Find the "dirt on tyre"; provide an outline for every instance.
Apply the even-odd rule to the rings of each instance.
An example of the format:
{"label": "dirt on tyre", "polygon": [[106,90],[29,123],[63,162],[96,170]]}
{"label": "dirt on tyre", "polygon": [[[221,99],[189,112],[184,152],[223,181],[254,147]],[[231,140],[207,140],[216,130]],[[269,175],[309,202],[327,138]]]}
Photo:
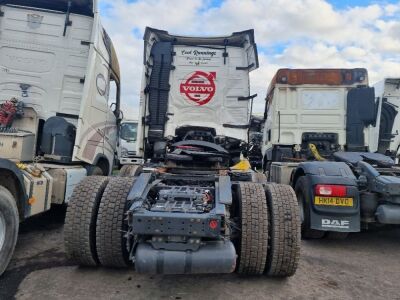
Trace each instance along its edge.
{"label": "dirt on tyre", "polygon": [[237,273],[245,275],[261,275],[264,271],[266,263],[268,244],[268,216],[267,203],[264,189],[262,184],[249,182],[240,182],[237,186],[237,193],[239,218],[241,233],[237,246],[237,251],[239,255],[237,266]]}
{"label": "dirt on tyre", "polygon": [[269,276],[285,277],[294,275],[298,266],[300,255],[301,233],[301,225],[298,205],[296,195],[292,188],[288,185],[276,184],[267,184],[265,187],[269,216],[269,247],[265,272]]}
{"label": "dirt on tyre", "polygon": [[121,169],[120,168],[119,176],[122,177],[136,177],[140,175],[141,172],[142,174],[143,167],[140,165],[123,165]]}
{"label": "dirt on tyre", "polygon": [[79,265],[86,266],[97,266],[99,263],[96,247],[96,225],[98,210],[103,193],[110,178],[101,176],[90,176],[85,178],[76,186],[68,204],[64,228],[64,241],[67,257],[73,262]]}
{"label": "dirt on tyre", "polygon": [[319,239],[325,237],[325,231],[322,231],[311,229],[310,213],[311,189],[309,181],[304,175],[297,180],[295,187],[295,191],[300,211],[301,225],[301,234],[302,238],[309,239]]}
{"label": "dirt on tyre", "polygon": [[129,254],[126,245],[126,239],[125,235],[127,230],[127,224],[125,219],[126,205],[127,197],[135,179],[132,177],[113,177],[109,182],[103,194],[98,213],[96,232],[96,244],[98,257],[101,264],[108,267],[121,268],[128,266],[129,262]]}
{"label": "dirt on tyre", "polygon": [[6,269],[10,261],[14,251],[17,240],[19,224],[19,218],[18,209],[15,200],[13,196],[9,191],[9,190],[2,186],[0,186],[0,277]]}

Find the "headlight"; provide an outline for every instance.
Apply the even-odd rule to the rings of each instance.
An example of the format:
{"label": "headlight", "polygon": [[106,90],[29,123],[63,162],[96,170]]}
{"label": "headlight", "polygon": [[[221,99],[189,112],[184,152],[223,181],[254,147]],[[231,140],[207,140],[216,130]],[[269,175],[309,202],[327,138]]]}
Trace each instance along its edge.
{"label": "headlight", "polygon": [[123,157],[128,156],[128,149],[124,148],[121,148],[121,156]]}

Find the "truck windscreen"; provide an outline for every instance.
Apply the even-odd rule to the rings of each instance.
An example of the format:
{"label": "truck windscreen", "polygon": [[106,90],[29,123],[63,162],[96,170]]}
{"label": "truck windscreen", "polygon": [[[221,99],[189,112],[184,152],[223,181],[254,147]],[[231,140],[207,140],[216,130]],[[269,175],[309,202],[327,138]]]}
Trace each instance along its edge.
{"label": "truck windscreen", "polygon": [[4,0],[0,0],[0,5],[14,5],[30,7],[41,9],[53,10],[57,11],[66,12],[68,8],[68,2],[70,1],[71,5],[70,12],[75,14],[79,14],[89,16],[93,16],[93,0]]}
{"label": "truck windscreen", "polygon": [[122,125],[121,123],[121,128],[120,135],[121,139],[128,141],[136,141],[137,135],[137,123],[123,123]]}

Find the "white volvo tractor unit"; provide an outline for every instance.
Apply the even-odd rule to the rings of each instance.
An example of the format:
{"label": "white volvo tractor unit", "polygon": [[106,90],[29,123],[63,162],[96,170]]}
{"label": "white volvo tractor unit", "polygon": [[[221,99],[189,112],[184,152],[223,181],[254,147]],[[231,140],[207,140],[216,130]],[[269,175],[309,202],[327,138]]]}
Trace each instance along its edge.
{"label": "white volvo tractor unit", "polygon": [[[68,202],[75,186],[87,175],[108,175],[112,169],[116,148],[119,113],[119,85],[120,79],[118,61],[110,39],[100,23],[96,0],[1,0],[0,5],[0,275],[4,271],[12,255],[17,238],[19,222],[50,209],[51,204],[62,204]],[[116,95],[112,98],[117,100],[113,103],[109,103],[109,85],[114,87]]]}
{"label": "white volvo tractor unit", "polygon": [[248,151],[252,96],[249,87],[249,72],[259,67],[253,29],[221,37],[189,37],[172,35],[165,31],[147,28],[144,37],[143,85],[141,97],[138,142],[140,155],[147,159],[142,171],[137,168],[131,177],[88,177],[77,186],[71,198],[67,213],[64,236],[67,255],[79,265],[121,267],[134,264],[136,271],[143,273],[179,274],[202,273],[226,273],[235,272],[252,275],[290,276],[295,273],[298,263],[300,247],[300,226],[298,206],[293,189],[289,185],[268,184],[263,174],[254,172],[245,158]]}
{"label": "white volvo tractor unit", "polygon": [[325,236],[336,238],[344,238],[351,232],[357,232],[372,225],[400,224],[400,169],[390,157],[376,152],[378,144],[379,118],[384,102],[375,98],[374,89],[368,86],[368,77],[366,69],[281,69],[276,74],[268,89],[265,116],[264,143],[263,147],[264,159],[264,167],[271,182],[290,184],[295,190],[300,208],[302,223],[302,235],[306,238],[321,238]]}

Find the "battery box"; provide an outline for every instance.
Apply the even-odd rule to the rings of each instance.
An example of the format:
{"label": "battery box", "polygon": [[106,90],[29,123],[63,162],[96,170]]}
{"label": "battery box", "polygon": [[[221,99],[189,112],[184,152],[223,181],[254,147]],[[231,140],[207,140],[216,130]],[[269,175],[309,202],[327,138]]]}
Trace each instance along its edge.
{"label": "battery box", "polygon": [[19,131],[15,133],[8,133],[0,132],[0,157],[6,159],[14,161],[21,161],[23,162],[32,161],[34,156],[35,136],[33,133],[27,132]]}

